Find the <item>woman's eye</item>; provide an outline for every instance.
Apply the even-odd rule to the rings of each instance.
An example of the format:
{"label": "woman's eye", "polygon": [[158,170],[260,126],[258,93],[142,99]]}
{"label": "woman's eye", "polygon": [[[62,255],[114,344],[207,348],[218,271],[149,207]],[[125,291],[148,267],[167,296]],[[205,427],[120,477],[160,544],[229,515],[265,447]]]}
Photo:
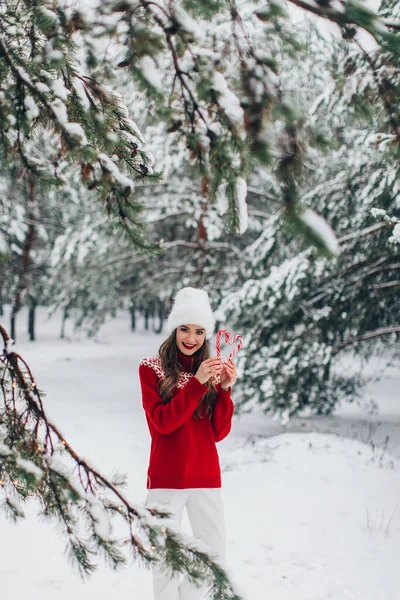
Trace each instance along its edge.
{"label": "woman's eye", "polygon": [[[204,331],[198,331],[197,330],[196,335],[203,335],[204,333]],[[181,328],[180,331],[187,333],[186,332],[189,330],[185,328]]]}

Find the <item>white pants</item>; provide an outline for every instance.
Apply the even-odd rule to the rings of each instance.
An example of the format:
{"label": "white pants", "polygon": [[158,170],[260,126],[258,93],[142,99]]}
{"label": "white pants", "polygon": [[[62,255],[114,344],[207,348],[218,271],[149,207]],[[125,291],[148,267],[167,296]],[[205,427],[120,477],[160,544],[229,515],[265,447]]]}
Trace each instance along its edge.
{"label": "white pants", "polygon": [[[225,523],[221,492],[221,488],[205,488],[167,489],[156,488],[147,490],[145,505],[162,509],[173,514],[170,520],[171,528],[181,532],[183,509],[186,508],[193,535],[193,540],[201,540],[208,548],[208,554],[224,567],[226,539],[225,532]],[[169,578],[158,569],[153,568],[153,584],[154,600],[205,600],[211,588],[210,584],[206,582],[199,587],[189,582],[187,574],[180,582],[177,577]]]}

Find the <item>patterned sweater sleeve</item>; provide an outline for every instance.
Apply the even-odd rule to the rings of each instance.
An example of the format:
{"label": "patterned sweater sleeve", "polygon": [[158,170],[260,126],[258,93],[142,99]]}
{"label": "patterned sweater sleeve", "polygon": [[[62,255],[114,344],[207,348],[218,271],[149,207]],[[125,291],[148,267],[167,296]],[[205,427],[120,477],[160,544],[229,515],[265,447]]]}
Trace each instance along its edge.
{"label": "patterned sweater sleeve", "polygon": [[220,388],[220,384],[217,384],[218,396],[213,411],[212,420],[212,424],[215,442],[218,442],[224,439],[229,433],[231,429],[232,419],[234,411],[234,405],[231,396],[231,387],[226,391]]}
{"label": "patterned sweater sleeve", "polygon": [[195,377],[191,377],[188,381],[171,399],[168,403],[164,404],[162,399],[157,390],[158,382],[158,378],[156,372],[148,365],[141,363],[139,366],[139,375],[142,392],[142,400],[143,408],[156,429],[163,434],[168,434],[175,430],[188,420],[196,410],[199,400],[209,388],[199,382]]}

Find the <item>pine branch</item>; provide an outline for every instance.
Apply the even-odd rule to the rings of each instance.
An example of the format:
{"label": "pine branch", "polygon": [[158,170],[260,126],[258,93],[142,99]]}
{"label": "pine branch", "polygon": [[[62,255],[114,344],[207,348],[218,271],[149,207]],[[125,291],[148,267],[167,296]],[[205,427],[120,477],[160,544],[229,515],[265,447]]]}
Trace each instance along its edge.
{"label": "pine branch", "polygon": [[345,242],[356,239],[357,240],[361,239],[361,238],[379,231],[385,228],[393,227],[393,225],[385,222],[380,222],[373,225],[360,230],[353,231],[338,238],[338,242],[342,245]]}
{"label": "pine branch", "polygon": [[[111,131],[95,132],[93,125],[85,122],[90,116],[81,117],[79,123],[70,123],[67,113],[67,107],[57,96],[52,100],[49,86],[41,80],[52,75],[44,69],[48,66],[44,57],[42,70],[38,80],[37,67],[31,63],[26,63],[23,53],[6,36],[7,32],[0,23],[0,54],[10,70],[10,85],[14,81],[15,86],[19,91],[19,107],[16,120],[17,148],[22,162],[30,172],[39,179],[57,184],[66,184],[57,176],[57,164],[64,156],[73,163],[82,164],[82,182],[87,185],[87,167],[98,174],[89,185],[93,188],[98,188],[110,215],[116,216],[127,234],[137,247],[151,252],[157,250],[158,244],[150,244],[141,234],[145,225],[137,218],[139,206],[130,199],[134,186],[133,182],[104,151],[108,144],[106,136]],[[122,164],[136,174],[139,179],[156,176],[149,167],[150,155],[142,150],[137,150],[138,146],[131,141],[135,136],[139,141],[143,141],[136,127],[129,121],[125,107],[121,105],[118,94],[109,92],[92,77],[81,75],[68,62],[65,69],[60,68],[61,76],[71,86],[70,95],[75,93],[75,103],[79,101],[72,83],[75,79],[83,82],[83,88],[92,108],[93,114],[100,114],[108,120],[115,131],[120,133],[118,144],[114,151]],[[25,89],[32,95],[27,99],[33,103],[39,115],[29,127],[33,133],[39,126],[48,131],[59,134],[60,138],[55,144],[59,146],[58,156],[50,162],[43,153],[39,162],[28,156],[24,145],[26,141],[34,136],[25,135],[27,124],[21,123],[20,114],[27,97]],[[60,47],[68,45],[67,40],[73,28],[66,33],[70,24],[68,20],[61,24],[59,13],[55,13],[54,18],[60,33],[59,41]],[[26,14],[32,17],[32,28],[37,15],[30,4],[24,6]],[[46,170],[54,167],[55,180],[52,182]],[[79,112],[75,105],[68,108],[76,116]]]}
{"label": "pine branch", "polygon": [[[0,334],[5,348],[0,358],[0,384],[5,409],[0,411],[0,421],[8,432],[5,438],[6,445],[0,443],[0,490],[6,494],[8,508],[16,518],[18,510],[7,494],[8,472],[18,466],[20,475],[20,483],[13,488],[21,495],[38,497],[45,508],[45,515],[58,518],[63,524],[67,533],[69,556],[78,567],[82,576],[89,576],[97,566],[88,558],[102,553],[113,569],[124,563],[123,546],[129,544],[134,557],[142,559],[147,567],[160,562],[176,573],[186,572],[194,579],[206,579],[213,583],[217,600],[242,600],[234,592],[226,574],[217,563],[206,554],[184,542],[184,538],[169,528],[158,524],[158,519],[165,519],[170,514],[156,510],[132,505],[117,488],[118,480],[110,481],[84,459],[80,457],[57,428],[46,416],[40,392],[29,367],[19,354],[7,351],[10,337],[0,324]],[[108,538],[98,526],[101,521],[100,509],[118,515],[129,525],[129,537],[122,542]],[[85,541],[77,535],[78,518],[74,513],[74,508],[80,510],[88,522],[92,536]],[[78,474],[78,481],[74,483],[71,472],[56,459],[56,451],[72,459]],[[133,533],[133,522],[145,537],[146,543]],[[39,437],[39,429],[44,429],[44,444]],[[168,554],[172,543],[174,547],[173,555]],[[113,505],[109,495],[118,502]],[[19,410],[20,401],[24,408]],[[102,496],[106,490],[108,497]]]}
{"label": "pine branch", "polygon": [[[395,280],[393,281],[389,281],[384,283],[378,284],[371,285],[372,289],[386,289],[392,287],[400,287],[400,280]],[[400,263],[398,267],[399,269],[400,267]]]}
{"label": "pine branch", "polygon": [[400,326],[392,326],[378,329],[374,331],[368,332],[362,335],[354,337],[333,346],[332,349],[333,354],[335,354],[344,348],[359,342],[366,341],[378,337],[395,333],[400,333]]}
{"label": "pine branch", "polygon": [[[330,6],[330,1],[323,4],[316,2],[312,4],[303,0],[286,0],[290,3],[297,6],[302,9],[315,15],[333,22],[340,26],[345,27],[349,25],[354,25],[368,31],[379,43],[380,37],[378,32],[380,23],[389,29],[400,30],[400,25],[392,23],[380,18],[376,13],[358,3],[357,6],[356,16],[352,17],[346,10],[346,2],[344,2],[344,11],[342,12],[336,10]],[[362,20],[364,17],[364,23]]]}
{"label": "pine branch", "polygon": [[[398,98],[391,97],[389,83],[386,77],[379,75],[372,59],[368,52],[363,48],[358,40],[354,40],[356,44],[364,55],[373,74],[374,79],[376,83],[378,91],[383,103],[386,112],[394,135],[399,145],[400,145],[400,131],[398,125],[398,116],[396,119],[395,108],[398,104]],[[395,100],[396,104],[393,104]]]}
{"label": "pine branch", "polygon": [[392,264],[393,256],[383,256],[371,263],[369,259],[351,264],[342,269],[336,270],[333,276],[331,271],[326,277],[320,280],[318,288],[313,290],[309,298],[304,300],[305,306],[310,307],[324,299],[332,293],[337,281],[345,281],[348,288],[354,283],[358,283],[361,287],[365,278],[372,274],[382,272],[385,268],[392,271],[399,268],[400,264]]}
{"label": "pine branch", "polygon": [[[163,269],[162,273],[157,272],[157,273],[151,276],[147,277],[144,283],[138,286],[135,286],[135,292],[139,293],[140,291],[149,287],[155,282],[162,279],[168,275],[173,274],[182,276],[183,274],[196,273],[196,269],[193,267],[187,267],[182,266],[178,267],[172,267],[167,269]],[[120,279],[120,285],[124,282],[137,275],[137,271],[136,270],[131,273],[125,274],[124,273],[124,277]]]}

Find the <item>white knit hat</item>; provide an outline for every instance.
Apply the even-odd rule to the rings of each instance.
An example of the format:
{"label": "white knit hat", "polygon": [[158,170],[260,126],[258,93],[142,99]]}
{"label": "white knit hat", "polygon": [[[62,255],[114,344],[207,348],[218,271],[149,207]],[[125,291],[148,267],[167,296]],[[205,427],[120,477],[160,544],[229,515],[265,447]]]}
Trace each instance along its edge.
{"label": "white knit hat", "polygon": [[206,291],[201,289],[190,287],[185,287],[178,291],[175,296],[173,305],[167,321],[167,328],[170,334],[180,325],[189,324],[199,325],[206,330],[206,338],[211,337],[214,331],[215,324],[215,320],[208,295]]}

